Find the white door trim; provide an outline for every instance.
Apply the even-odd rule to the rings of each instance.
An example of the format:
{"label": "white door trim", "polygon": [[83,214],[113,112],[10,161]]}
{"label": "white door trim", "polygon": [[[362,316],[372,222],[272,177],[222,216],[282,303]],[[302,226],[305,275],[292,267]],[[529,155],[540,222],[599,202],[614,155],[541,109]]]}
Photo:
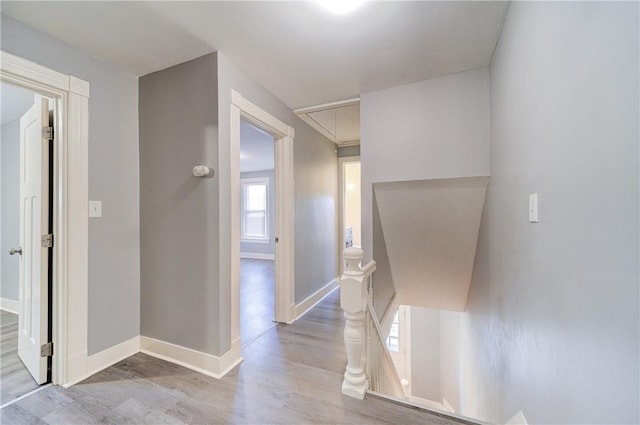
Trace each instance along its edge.
{"label": "white door trim", "polygon": [[340,237],[339,235],[340,247],[339,252],[340,264],[339,269],[340,275],[342,275],[344,266],[343,255],[342,257],[345,244],[344,220],[345,214],[345,202],[344,195],[345,197],[344,184],[345,184],[344,177],[344,164],[351,163],[361,162],[361,156],[350,156],[348,157],[338,157],[339,189],[339,194],[338,198],[339,206],[339,227]]}
{"label": "white door trim", "polygon": [[54,352],[52,368],[52,383],[59,385],[71,385],[87,376],[88,273],[87,268],[88,258],[88,113],[89,83],[78,78],[60,73],[8,53],[0,51],[0,80],[30,90],[55,100],[56,106],[55,110],[54,175],[54,218],[53,309],[52,316]]}
{"label": "white door trim", "polygon": [[233,90],[231,94],[230,117],[230,219],[231,238],[230,242],[231,264],[230,286],[231,294],[231,336],[232,346],[239,344],[240,336],[240,158],[240,123],[241,117],[258,127],[273,135],[275,139],[275,210],[276,234],[271,236],[277,238],[275,253],[275,321],[289,323],[295,321],[294,275],[294,197],[293,174],[293,151],[294,129],[247,100],[239,93]]}

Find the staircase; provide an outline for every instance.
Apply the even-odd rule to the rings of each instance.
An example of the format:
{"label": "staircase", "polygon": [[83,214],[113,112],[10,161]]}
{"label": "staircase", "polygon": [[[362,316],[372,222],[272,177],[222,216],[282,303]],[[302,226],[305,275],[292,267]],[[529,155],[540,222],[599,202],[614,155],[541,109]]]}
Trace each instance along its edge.
{"label": "staircase", "polygon": [[[372,255],[377,260],[362,266],[363,252],[361,248],[348,248],[343,253],[345,268],[340,282],[341,304],[346,320],[344,339],[348,361],[342,387],[343,394],[362,399],[369,393],[414,406],[409,400],[422,402],[418,407],[460,420],[442,394],[442,400],[414,397],[413,386],[405,390],[386,343],[387,334],[398,305],[435,310],[439,321],[443,314],[453,315],[465,312],[471,280],[482,213],[489,177],[471,177],[414,181],[373,183],[372,227]],[[412,376],[403,376],[405,384],[412,385]],[[441,381],[432,380],[434,387]],[[375,286],[372,280],[376,272]],[[404,363],[399,363],[404,371]]]}
{"label": "staircase", "polygon": [[385,343],[385,339],[372,303],[372,276],[377,264],[373,261],[360,268],[360,263],[363,257],[363,251],[359,248],[348,248],[344,250],[345,269],[340,281],[341,295],[341,304],[346,320],[344,335],[345,345],[348,361],[342,387],[342,393],[362,400],[368,390],[388,394],[398,398],[406,398],[401,382]]}
{"label": "staircase", "polygon": [[373,274],[376,270],[376,262],[372,261],[363,266],[360,265],[363,258],[363,250],[359,248],[346,248],[343,253],[345,268],[340,280],[340,304],[345,316],[344,342],[347,356],[347,364],[342,387],[342,394],[362,400],[368,395],[389,400],[394,403],[435,414],[460,423],[476,425],[481,424],[440,409],[411,402],[406,394],[385,341],[386,336],[382,329],[379,319],[373,306]]}

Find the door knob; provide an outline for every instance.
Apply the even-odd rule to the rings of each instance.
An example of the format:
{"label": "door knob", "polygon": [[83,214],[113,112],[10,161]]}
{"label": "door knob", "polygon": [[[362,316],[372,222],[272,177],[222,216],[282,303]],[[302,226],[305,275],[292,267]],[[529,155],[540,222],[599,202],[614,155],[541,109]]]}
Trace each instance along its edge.
{"label": "door knob", "polygon": [[22,247],[17,247],[19,248],[12,248],[9,250],[9,254],[12,255],[13,255],[17,254],[22,255]]}

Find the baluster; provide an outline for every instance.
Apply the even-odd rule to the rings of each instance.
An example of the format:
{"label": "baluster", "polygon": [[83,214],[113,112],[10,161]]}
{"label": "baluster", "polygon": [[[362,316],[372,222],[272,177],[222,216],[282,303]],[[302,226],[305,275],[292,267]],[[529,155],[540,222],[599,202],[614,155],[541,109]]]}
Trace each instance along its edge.
{"label": "baluster", "polygon": [[372,388],[371,384],[372,368],[372,362],[366,360],[372,358],[372,354],[371,335],[372,329],[371,318],[369,313],[367,310],[366,314],[366,318],[365,327],[366,325],[365,340],[366,356],[365,360],[366,376],[369,380],[368,387]]}
{"label": "baluster", "polygon": [[363,399],[367,390],[367,381],[365,371],[365,335],[366,317],[365,313],[368,294],[365,275],[360,268],[359,264],[363,257],[363,251],[358,248],[346,248],[343,254],[345,262],[344,272],[340,280],[341,307],[344,311],[346,322],[344,333],[345,346],[347,357],[347,365],[342,386],[342,393],[355,398]]}

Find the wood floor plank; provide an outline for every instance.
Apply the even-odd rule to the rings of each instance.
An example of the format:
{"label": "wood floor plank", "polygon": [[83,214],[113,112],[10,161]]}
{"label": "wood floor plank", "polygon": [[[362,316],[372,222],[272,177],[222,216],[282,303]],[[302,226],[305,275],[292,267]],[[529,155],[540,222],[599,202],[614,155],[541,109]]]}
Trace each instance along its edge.
{"label": "wood floor plank", "polygon": [[243,259],[241,260],[240,279],[240,304],[241,344],[245,346],[267,331],[275,326],[274,320],[275,306],[275,268],[273,260]]}
{"label": "wood floor plank", "polygon": [[0,410],[0,423],[4,424],[19,425],[46,425],[46,423],[36,416],[27,410],[19,406],[10,409],[8,408],[4,408]]}
{"label": "wood floor plank", "polygon": [[244,361],[222,379],[218,380],[168,362],[139,353],[112,366],[69,389],[50,387],[0,410],[1,423],[130,424],[289,424],[308,423],[460,425],[459,423],[371,397],[360,400],[342,396],[341,387],[346,359],[342,338],[344,320],[340,308],[337,290],[295,324],[273,326],[243,349]]}
{"label": "wood floor plank", "polygon": [[0,406],[8,402],[26,394],[39,387],[32,377],[18,356],[18,315],[0,309]]}

